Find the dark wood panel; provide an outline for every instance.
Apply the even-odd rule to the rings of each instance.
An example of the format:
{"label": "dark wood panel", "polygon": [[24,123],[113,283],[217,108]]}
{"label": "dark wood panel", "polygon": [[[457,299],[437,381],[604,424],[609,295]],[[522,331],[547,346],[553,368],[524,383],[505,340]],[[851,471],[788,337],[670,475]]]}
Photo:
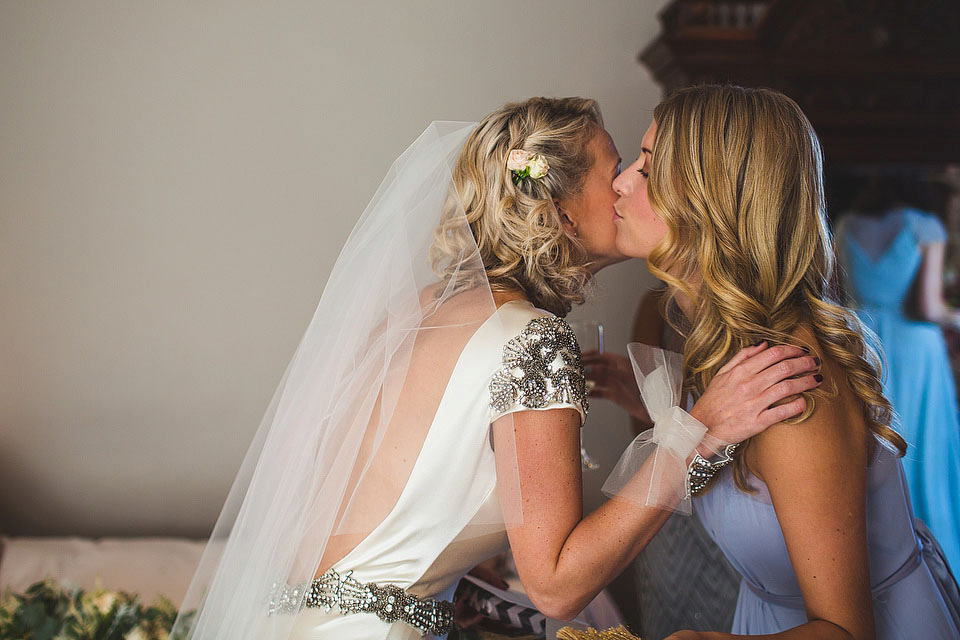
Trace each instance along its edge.
{"label": "dark wood panel", "polygon": [[828,158],[836,162],[959,162],[960,154],[960,3],[955,0],[916,0],[908,3],[890,0],[674,0],[661,13],[662,32],[638,57],[666,90],[701,82],[730,82],[750,86],[766,86],[780,90],[798,101],[817,130]]}

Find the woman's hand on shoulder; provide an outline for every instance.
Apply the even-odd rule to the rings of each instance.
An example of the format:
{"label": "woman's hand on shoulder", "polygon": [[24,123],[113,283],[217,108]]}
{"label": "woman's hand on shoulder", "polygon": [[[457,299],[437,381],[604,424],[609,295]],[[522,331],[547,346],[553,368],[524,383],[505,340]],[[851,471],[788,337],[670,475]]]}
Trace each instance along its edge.
{"label": "woman's hand on shoulder", "polygon": [[805,409],[805,400],[797,395],[816,387],[823,381],[818,372],[820,361],[810,356],[803,348],[787,345],[770,346],[764,343],[742,349],[716,374],[689,413],[709,428],[709,434],[727,443],[737,443],[753,436],[774,424],[800,414]]}

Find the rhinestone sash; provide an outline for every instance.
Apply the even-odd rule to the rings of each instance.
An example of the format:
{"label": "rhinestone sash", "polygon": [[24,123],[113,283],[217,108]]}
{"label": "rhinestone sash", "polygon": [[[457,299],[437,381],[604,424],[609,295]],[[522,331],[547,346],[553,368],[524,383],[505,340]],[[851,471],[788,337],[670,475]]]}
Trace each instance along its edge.
{"label": "rhinestone sash", "polygon": [[394,584],[362,583],[352,577],[352,569],[342,575],[331,568],[319,578],[312,581],[309,585],[305,584],[294,587],[281,587],[275,590],[274,595],[269,604],[269,614],[298,611],[300,600],[305,594],[304,607],[321,607],[328,611],[336,605],[342,614],[366,612],[373,613],[386,623],[402,622],[416,629],[423,635],[428,632],[441,636],[447,634],[453,627],[454,606],[452,602],[415,597]]}

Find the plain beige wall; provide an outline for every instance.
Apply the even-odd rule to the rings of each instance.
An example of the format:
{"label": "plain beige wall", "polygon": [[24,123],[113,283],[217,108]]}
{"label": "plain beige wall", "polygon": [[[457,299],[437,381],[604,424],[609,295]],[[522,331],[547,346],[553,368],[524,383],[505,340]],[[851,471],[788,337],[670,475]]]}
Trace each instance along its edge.
{"label": "plain beige wall", "polygon": [[[0,532],[15,534],[205,534],[212,525],[251,437],[319,297],[339,249],[390,163],[432,119],[476,120],[503,102],[535,95],[596,97],[625,161],[633,159],[660,92],[635,56],[660,30],[655,15],[665,0],[496,0],[484,2],[384,2],[135,0],[93,1],[6,0],[0,4],[0,301]],[[574,315],[605,322],[608,348],[622,350],[637,300],[651,281],[642,263],[622,264],[603,273],[591,304]],[[586,474],[588,504],[630,436],[625,417],[604,402],[596,402],[583,437],[605,470]]]}

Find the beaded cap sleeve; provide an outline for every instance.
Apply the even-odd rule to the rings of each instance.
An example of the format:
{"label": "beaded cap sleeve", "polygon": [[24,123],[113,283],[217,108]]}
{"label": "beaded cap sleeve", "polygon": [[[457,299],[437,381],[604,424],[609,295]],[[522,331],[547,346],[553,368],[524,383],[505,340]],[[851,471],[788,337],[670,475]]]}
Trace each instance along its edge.
{"label": "beaded cap sleeve", "polygon": [[539,410],[569,407],[577,410],[581,414],[581,425],[589,408],[580,349],[573,331],[563,319],[552,316],[540,316],[529,321],[519,334],[507,342],[503,350],[501,366],[491,379],[490,386],[491,422],[508,413],[530,409]]}

